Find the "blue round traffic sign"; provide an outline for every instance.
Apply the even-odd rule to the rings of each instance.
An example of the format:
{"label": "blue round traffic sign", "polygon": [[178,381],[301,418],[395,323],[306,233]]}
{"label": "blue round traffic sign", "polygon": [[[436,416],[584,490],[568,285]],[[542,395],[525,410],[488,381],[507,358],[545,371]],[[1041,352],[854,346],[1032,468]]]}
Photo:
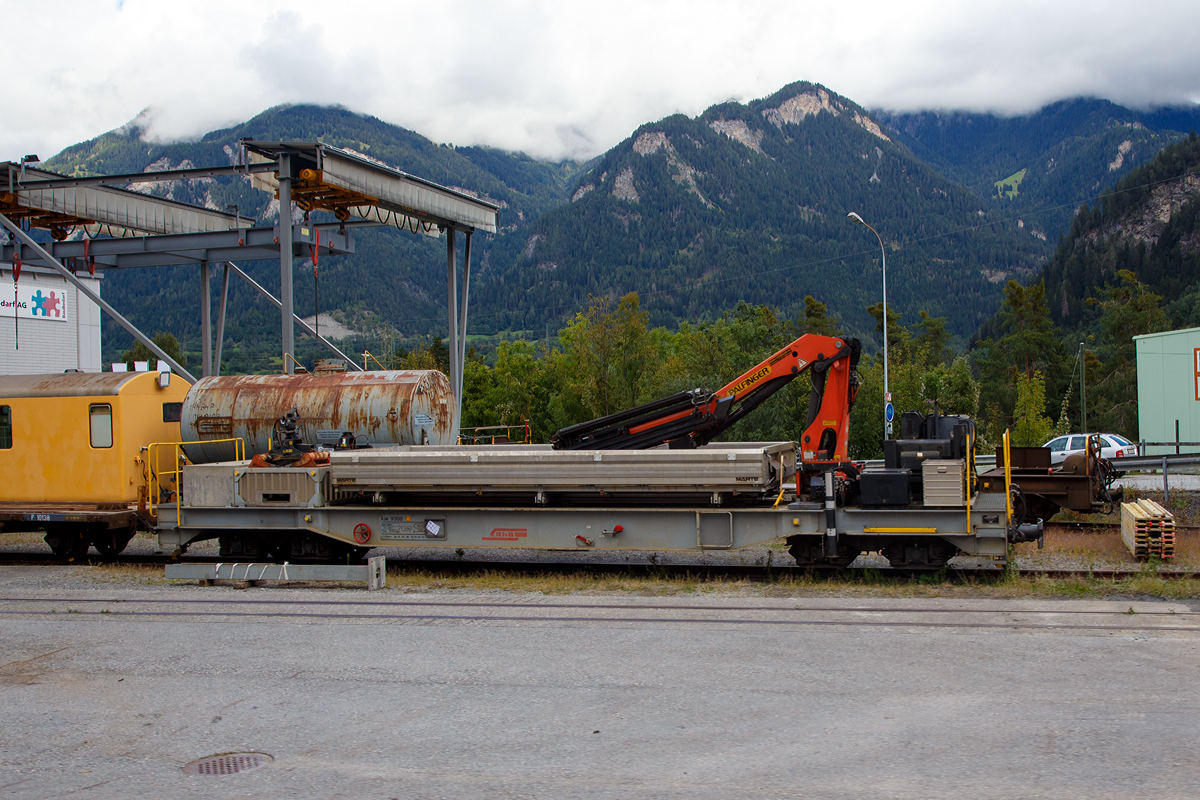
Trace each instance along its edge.
{"label": "blue round traffic sign", "polygon": [[885,417],[886,421],[891,422],[894,420],[894,406],[890,402],[885,405]]}

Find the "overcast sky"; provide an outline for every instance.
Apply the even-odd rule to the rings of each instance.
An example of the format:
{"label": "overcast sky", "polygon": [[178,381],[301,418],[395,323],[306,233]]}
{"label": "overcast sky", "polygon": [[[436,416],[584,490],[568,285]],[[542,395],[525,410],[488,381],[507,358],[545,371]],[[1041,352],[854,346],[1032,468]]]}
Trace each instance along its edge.
{"label": "overcast sky", "polygon": [[146,110],[152,139],[181,140],[243,120],[280,103],[340,104],[416,131],[438,142],[493,145],[545,158],[590,157],[618,143],[639,125],[679,111],[694,116],[713,103],[762,97],[795,80],[816,81],[868,108],[988,110],[1021,114],[1066,96],[1100,96],[1128,106],[1200,102],[1200,1],[1152,0],[1140,4],[1102,0],[839,2],[714,2],[707,0],[611,2],[374,2],[215,0],[0,0],[0,16],[8,41],[0,135],[0,161],[33,152],[46,159],[64,147],[118,127]]}

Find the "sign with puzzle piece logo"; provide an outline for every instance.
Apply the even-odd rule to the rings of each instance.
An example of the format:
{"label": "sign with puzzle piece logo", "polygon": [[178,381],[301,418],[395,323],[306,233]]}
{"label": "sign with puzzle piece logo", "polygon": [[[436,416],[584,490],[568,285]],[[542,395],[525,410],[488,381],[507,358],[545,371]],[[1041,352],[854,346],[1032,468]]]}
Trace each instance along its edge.
{"label": "sign with puzzle piece logo", "polygon": [[68,320],[68,308],[67,297],[62,289],[48,289],[44,287],[18,284],[15,299],[12,291],[8,291],[0,282],[0,317],[10,317],[14,315],[14,303],[16,307],[16,312],[20,317],[63,322]]}

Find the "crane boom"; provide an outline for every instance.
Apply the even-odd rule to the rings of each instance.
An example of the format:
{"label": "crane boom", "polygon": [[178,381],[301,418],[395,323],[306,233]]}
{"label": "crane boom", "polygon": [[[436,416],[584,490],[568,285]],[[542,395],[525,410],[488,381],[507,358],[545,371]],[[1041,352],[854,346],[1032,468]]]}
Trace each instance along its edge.
{"label": "crane boom", "polygon": [[862,349],[857,338],[805,334],[715,391],[692,389],[624,411],[558,430],[550,440],[555,449],[644,449],[661,445],[689,448],[706,444],[752,411],[804,371],[811,372],[813,386],[805,428],[799,437],[802,462],[846,461],[849,413],[857,395],[858,381],[855,373]]}

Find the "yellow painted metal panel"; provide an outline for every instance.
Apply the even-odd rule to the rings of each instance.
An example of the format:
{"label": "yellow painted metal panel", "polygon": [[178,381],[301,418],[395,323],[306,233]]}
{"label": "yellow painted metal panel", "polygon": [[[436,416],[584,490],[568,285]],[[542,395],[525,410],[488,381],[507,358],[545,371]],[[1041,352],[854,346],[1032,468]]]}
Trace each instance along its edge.
{"label": "yellow painted metal panel", "polygon": [[936,527],[868,527],[863,529],[863,533],[920,533],[929,534],[938,532]]}
{"label": "yellow painted metal panel", "polygon": [[[64,502],[129,504],[137,501],[139,487],[144,484],[141,447],[156,441],[178,441],[179,422],[163,423],[163,403],[181,403],[190,385],[178,375],[172,375],[169,387],[158,387],[158,372],[139,373],[121,383],[116,395],[60,396],[56,383],[67,393],[78,380],[74,375],[41,376],[42,396],[0,397],[0,405],[12,408],[12,448],[0,450],[0,465],[6,477],[0,484],[0,502]],[[112,405],[112,448],[93,448],[89,442],[90,407],[99,404]]]}

